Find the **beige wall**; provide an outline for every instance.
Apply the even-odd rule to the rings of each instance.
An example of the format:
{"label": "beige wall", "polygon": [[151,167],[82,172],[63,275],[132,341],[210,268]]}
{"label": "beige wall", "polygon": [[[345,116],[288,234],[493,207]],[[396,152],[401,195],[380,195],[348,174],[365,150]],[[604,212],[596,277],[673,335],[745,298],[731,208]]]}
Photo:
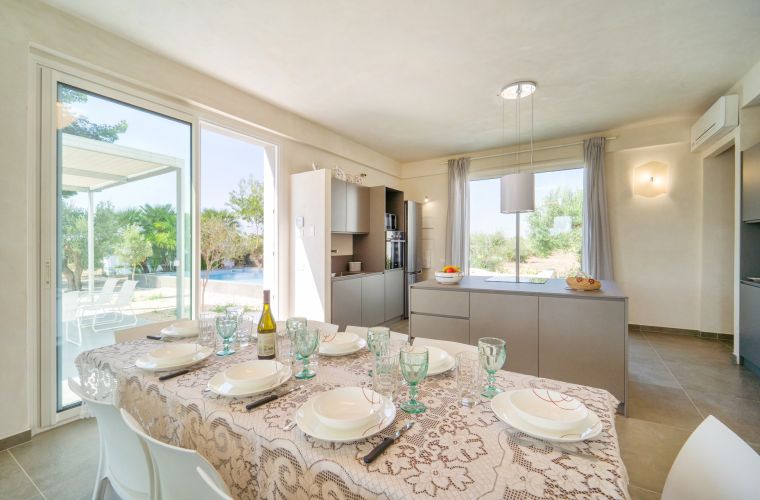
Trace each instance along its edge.
{"label": "beige wall", "polygon": [[[290,252],[289,173],[310,170],[312,162],[324,168],[338,165],[350,174],[366,173],[366,185],[384,184],[399,187],[400,166],[397,162],[320,126],[206,75],[157,55],[36,1],[0,0],[0,100],[4,117],[0,124],[0,172],[4,181],[0,184],[0,209],[5,216],[0,221],[0,260],[7,264],[0,293],[0,315],[3,319],[0,329],[0,403],[4,408],[0,426],[0,439],[22,432],[33,426],[38,417],[31,414],[36,391],[33,385],[33,359],[36,355],[35,343],[38,336],[36,293],[38,232],[36,208],[37,174],[32,162],[36,140],[27,107],[34,101],[31,53],[55,54],[68,64],[128,87],[132,87],[223,125],[228,125],[278,145],[280,167],[278,209],[280,297],[288,298],[291,280],[288,273]],[[285,299],[278,314],[285,315],[290,304]]]}
{"label": "beige wall", "polygon": [[[599,135],[618,137],[607,144],[606,177],[612,238],[615,279],[630,297],[630,323],[728,333],[732,332],[731,295],[733,251],[732,231],[733,189],[733,167],[712,165],[704,173],[712,189],[703,196],[703,171],[700,157],[689,152],[689,130],[693,117],[683,120],[652,122],[603,132]],[[431,229],[425,229],[424,251],[429,252],[432,267],[444,265],[444,242],[447,202],[447,183],[445,157],[402,165],[403,187],[408,197],[421,201],[426,194],[430,200],[423,208],[423,216]],[[665,195],[650,199],[633,195],[633,168],[654,159],[670,166],[670,191]],[[575,145],[542,151],[536,155],[538,170],[560,165],[582,165],[582,151],[580,146]],[[471,168],[473,177],[494,176],[511,168],[514,162],[509,157],[474,161]],[[538,147],[578,142],[583,137],[573,137],[537,144]],[[486,156],[499,151],[480,151],[467,156]]]}

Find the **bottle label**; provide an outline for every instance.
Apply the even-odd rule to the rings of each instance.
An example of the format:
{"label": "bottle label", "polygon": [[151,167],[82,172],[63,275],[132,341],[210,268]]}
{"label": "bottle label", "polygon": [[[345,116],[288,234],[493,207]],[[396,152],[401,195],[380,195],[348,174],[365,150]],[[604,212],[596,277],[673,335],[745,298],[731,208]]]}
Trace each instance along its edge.
{"label": "bottle label", "polygon": [[260,333],[258,336],[258,350],[259,356],[274,356],[276,353],[276,343],[275,334],[271,333],[264,334]]}

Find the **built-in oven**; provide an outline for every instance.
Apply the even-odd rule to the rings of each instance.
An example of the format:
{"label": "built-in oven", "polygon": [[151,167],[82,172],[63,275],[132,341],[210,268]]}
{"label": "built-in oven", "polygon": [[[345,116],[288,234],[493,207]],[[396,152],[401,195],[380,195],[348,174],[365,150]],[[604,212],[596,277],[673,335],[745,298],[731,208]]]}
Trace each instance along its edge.
{"label": "built-in oven", "polygon": [[404,267],[405,243],[404,231],[386,231],[385,269],[396,269]]}

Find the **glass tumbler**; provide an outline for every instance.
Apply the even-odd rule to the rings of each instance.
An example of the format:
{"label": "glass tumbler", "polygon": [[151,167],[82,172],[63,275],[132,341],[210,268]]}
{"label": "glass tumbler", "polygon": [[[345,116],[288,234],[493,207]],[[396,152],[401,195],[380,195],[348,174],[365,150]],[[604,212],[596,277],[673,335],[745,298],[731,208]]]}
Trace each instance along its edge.
{"label": "glass tumbler", "polygon": [[487,373],[487,381],[482,393],[482,396],[490,399],[504,391],[495,385],[495,373],[502,368],[506,360],[506,345],[503,339],[488,337],[483,337],[478,342],[478,348],[481,365]]}
{"label": "glass tumbler", "polygon": [[479,354],[472,352],[459,352],[456,357],[457,364],[456,373],[456,382],[459,401],[462,406],[469,407],[475,406],[479,400],[480,392],[482,388],[481,375],[482,371]]}
{"label": "glass tumbler", "polygon": [[[295,335],[299,330],[303,330],[307,327],[308,323],[307,319],[304,317],[291,317],[286,320],[286,332],[292,347],[295,343]],[[293,352],[295,359],[300,361],[300,356],[295,352]]]}
{"label": "glass tumbler", "polygon": [[373,390],[378,393],[395,401],[398,395],[400,378],[399,357],[400,352],[391,350],[386,352],[379,354],[374,357],[372,381],[373,383]]}
{"label": "glass tumbler", "polygon": [[215,327],[216,313],[212,312],[201,312],[198,317],[199,334],[198,341],[199,344],[208,347],[215,348],[216,344],[216,336]]}

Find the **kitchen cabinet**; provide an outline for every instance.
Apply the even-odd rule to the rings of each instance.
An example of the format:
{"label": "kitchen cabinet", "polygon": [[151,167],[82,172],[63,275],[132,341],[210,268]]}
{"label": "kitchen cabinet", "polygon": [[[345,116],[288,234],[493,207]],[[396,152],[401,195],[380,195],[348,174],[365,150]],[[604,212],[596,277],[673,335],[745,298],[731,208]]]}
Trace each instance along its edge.
{"label": "kitchen cabinet", "polygon": [[539,376],[572,383],[604,388],[623,401],[626,390],[626,364],[620,360],[626,360],[626,348],[627,326],[625,302],[616,300],[590,300],[577,298],[541,297],[539,299]]}
{"label": "kitchen cabinet", "polygon": [[337,179],[332,177],[331,182],[331,231],[339,233],[368,233],[370,217],[370,197],[369,188]]}
{"label": "kitchen cabinet", "polygon": [[346,325],[362,325],[362,279],[356,278],[357,279],[337,280],[332,281],[332,313],[331,322],[339,325],[341,331],[344,331]]}
{"label": "kitchen cabinet", "polygon": [[[469,320],[464,318],[455,318],[422,314],[412,312],[410,315],[410,331],[416,337],[422,337],[468,344],[470,332]],[[431,334],[424,335],[422,332],[431,332]]]}
{"label": "kitchen cabinet", "polygon": [[740,285],[740,355],[755,366],[760,369],[760,287],[753,285],[742,283]]}
{"label": "kitchen cabinet", "polygon": [[394,318],[403,316],[404,294],[404,269],[396,269],[394,270],[386,270],[384,273],[384,288],[385,302],[384,321],[388,321]]}
{"label": "kitchen cabinet", "polygon": [[469,329],[470,333],[469,344],[476,345],[481,337],[495,337],[505,339],[507,347],[507,359],[504,370],[539,376],[538,351],[538,308],[539,300],[537,296],[487,293],[470,293],[470,302]]}
{"label": "kitchen cabinet", "polygon": [[368,327],[379,325],[385,321],[385,279],[383,274],[372,274],[356,280],[361,282],[361,325]]}
{"label": "kitchen cabinet", "polygon": [[347,186],[346,182],[340,180],[332,177],[331,182],[331,232],[346,232],[347,224],[347,209],[346,198]]}
{"label": "kitchen cabinet", "polygon": [[345,231],[351,233],[368,233],[370,224],[370,197],[369,188],[364,187],[353,183],[346,183],[346,227]]}
{"label": "kitchen cabinet", "polygon": [[760,145],[757,145],[743,152],[742,157],[742,220],[746,222],[760,222]]}

